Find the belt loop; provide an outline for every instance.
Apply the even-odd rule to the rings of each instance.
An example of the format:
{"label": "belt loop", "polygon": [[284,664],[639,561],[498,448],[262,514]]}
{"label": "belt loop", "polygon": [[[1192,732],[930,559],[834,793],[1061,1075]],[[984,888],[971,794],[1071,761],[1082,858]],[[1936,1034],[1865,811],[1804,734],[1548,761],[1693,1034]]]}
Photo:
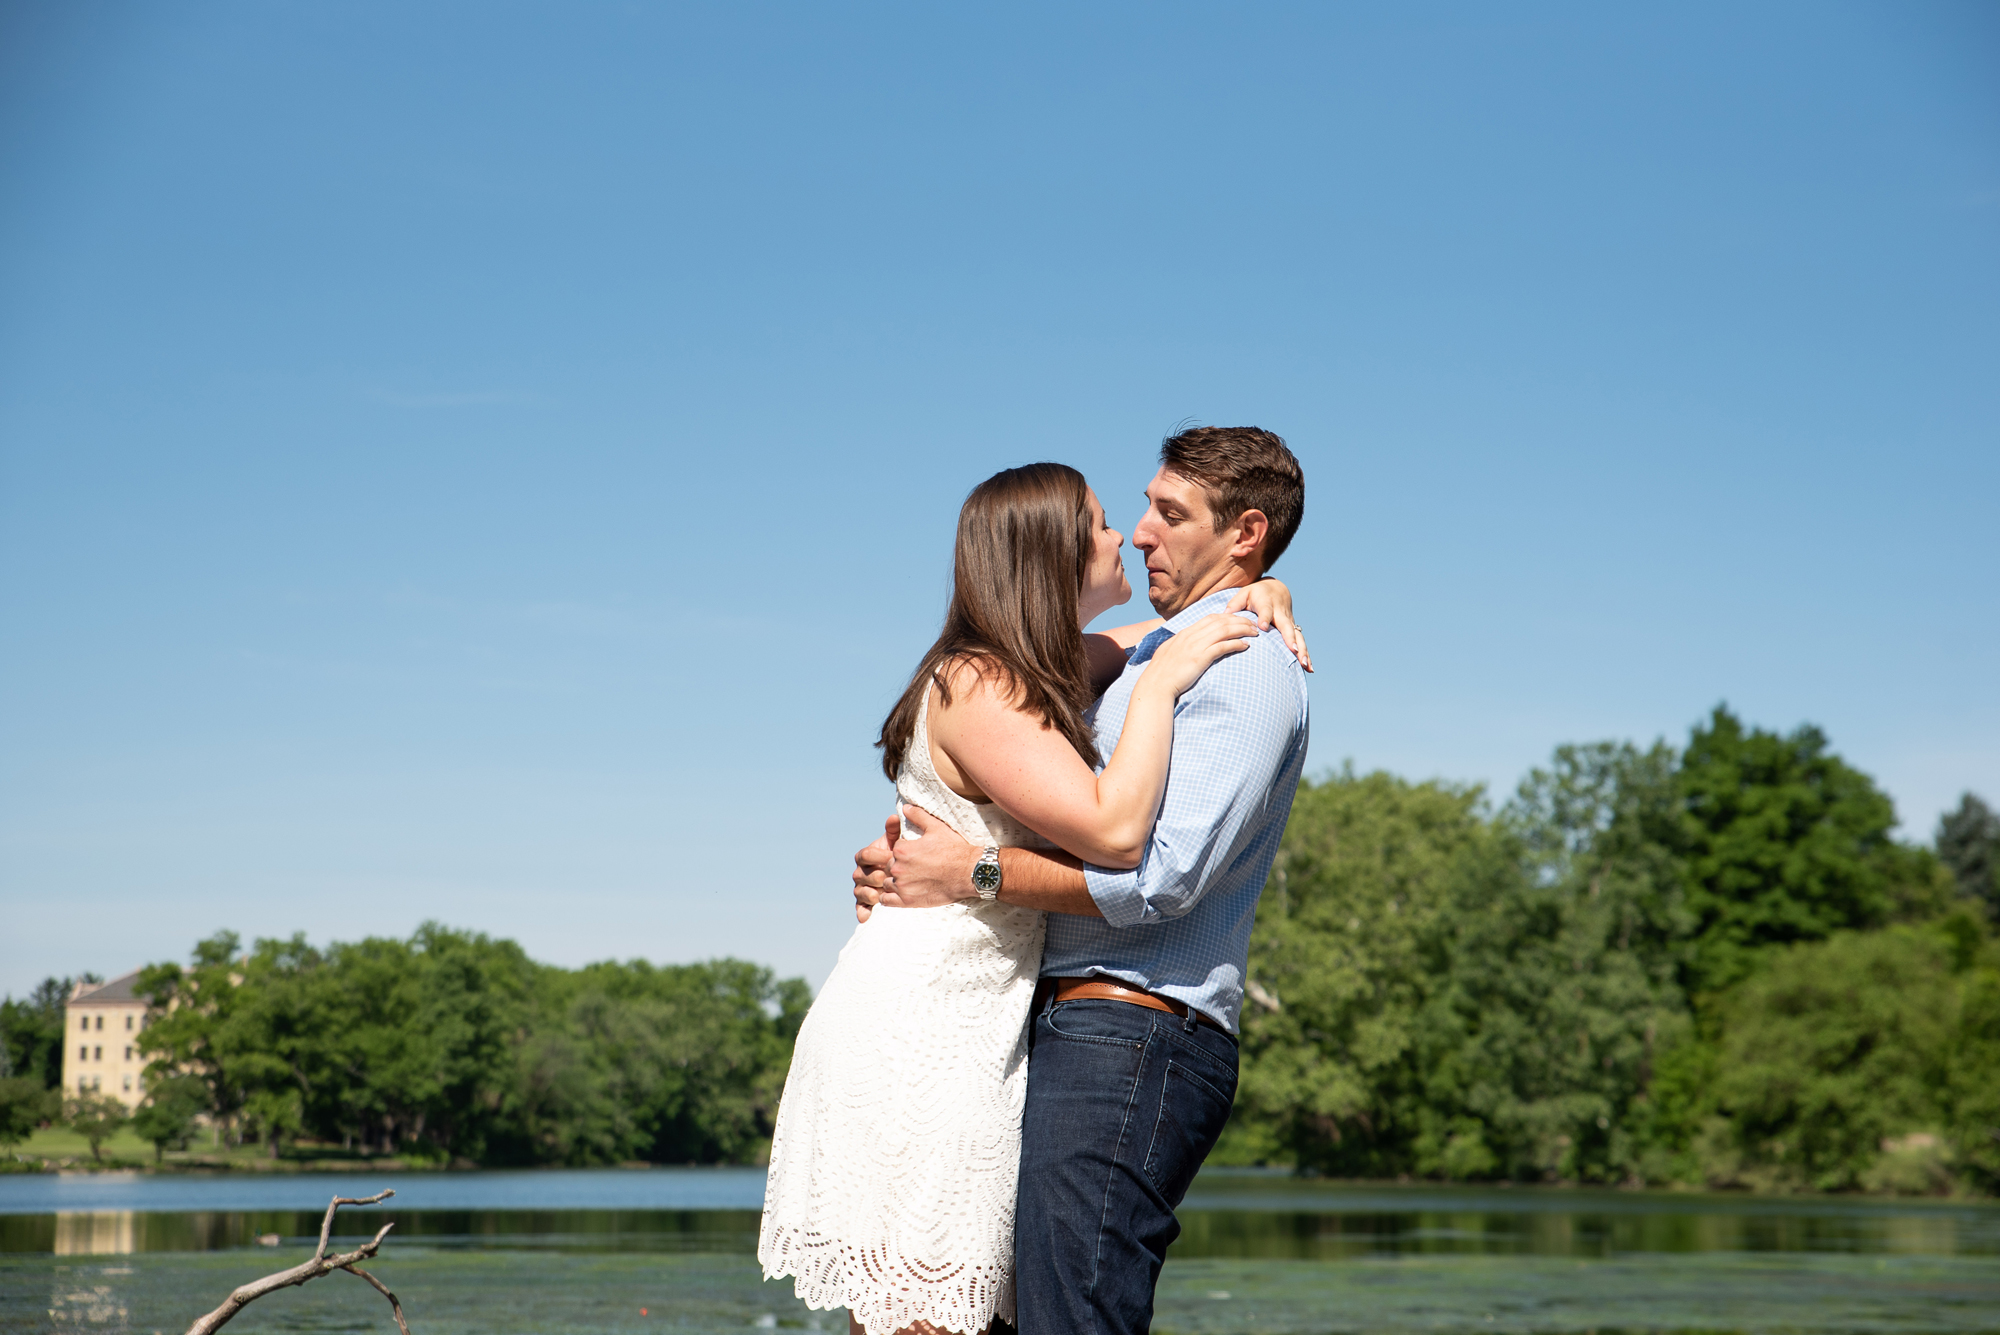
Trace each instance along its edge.
{"label": "belt loop", "polygon": [[1199,1013],[1191,1005],[1181,1017],[1185,1034],[1193,1034],[1200,1024]]}

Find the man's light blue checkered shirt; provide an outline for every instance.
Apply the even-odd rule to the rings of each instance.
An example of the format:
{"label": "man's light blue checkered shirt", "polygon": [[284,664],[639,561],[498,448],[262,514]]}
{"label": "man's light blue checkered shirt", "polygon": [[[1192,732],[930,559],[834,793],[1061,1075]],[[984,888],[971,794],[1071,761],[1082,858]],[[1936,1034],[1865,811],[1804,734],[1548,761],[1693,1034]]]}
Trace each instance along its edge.
{"label": "man's light blue checkered shirt", "polygon": [[[1237,1032],[1254,910],[1276,854],[1303,767],[1308,737],[1308,704],[1303,672],[1276,632],[1265,632],[1246,651],[1218,660],[1177,702],[1168,784],[1159,818],[1139,867],[1125,872],[1085,866],[1087,887],[1104,918],[1051,913],[1042,968],[1043,977],[1103,975],[1186,1003]],[[1225,610],[1233,589],[1201,599],[1142,640],[1131,653],[1125,671],[1094,706],[1090,716],[1100,756],[1108,759],[1116,748],[1134,686],[1146,662],[1168,637],[1206,615]]]}

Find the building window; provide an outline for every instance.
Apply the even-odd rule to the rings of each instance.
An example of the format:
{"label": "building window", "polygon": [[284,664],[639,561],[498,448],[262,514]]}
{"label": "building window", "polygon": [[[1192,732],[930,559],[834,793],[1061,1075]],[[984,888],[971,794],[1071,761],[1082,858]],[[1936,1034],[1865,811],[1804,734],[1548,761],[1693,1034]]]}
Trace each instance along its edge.
{"label": "building window", "polygon": [[101,1045],[95,1047],[93,1060],[102,1061],[102,1049]]}
{"label": "building window", "polygon": [[88,1060],[88,1045],[80,1045],[79,1050],[79,1061]]}
{"label": "building window", "polygon": [[123,1077],[123,1088],[126,1092],[130,1092],[132,1088],[132,1077],[128,1074]]}
{"label": "building window", "polygon": [[80,1028],[86,1031],[88,1030],[90,1017],[86,1015],[80,1017]]}
{"label": "building window", "polygon": [[96,1016],[96,1029],[101,1032],[103,1028],[103,1015]]}
{"label": "building window", "polygon": [[128,1061],[132,1060],[133,1049],[131,1045],[126,1045],[124,1051],[124,1060]]}
{"label": "building window", "polygon": [[133,1016],[128,1013],[125,1017],[125,1027],[127,1031],[133,1030],[134,1024]]}

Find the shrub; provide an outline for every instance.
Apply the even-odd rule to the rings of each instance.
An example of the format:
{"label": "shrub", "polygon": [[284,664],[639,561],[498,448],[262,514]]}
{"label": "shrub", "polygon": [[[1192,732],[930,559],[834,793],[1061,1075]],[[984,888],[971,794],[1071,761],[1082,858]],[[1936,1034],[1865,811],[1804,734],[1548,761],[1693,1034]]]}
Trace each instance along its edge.
{"label": "shrub", "polygon": [[129,1120],[128,1109],[116,1098],[86,1092],[65,1100],[63,1107],[63,1119],[70,1128],[89,1142],[93,1158],[101,1161],[101,1145]]}
{"label": "shrub", "polygon": [[54,1118],[60,1110],[60,1095],[44,1087],[40,1079],[27,1076],[0,1079],[0,1145],[11,1145],[27,1139],[38,1126]]}

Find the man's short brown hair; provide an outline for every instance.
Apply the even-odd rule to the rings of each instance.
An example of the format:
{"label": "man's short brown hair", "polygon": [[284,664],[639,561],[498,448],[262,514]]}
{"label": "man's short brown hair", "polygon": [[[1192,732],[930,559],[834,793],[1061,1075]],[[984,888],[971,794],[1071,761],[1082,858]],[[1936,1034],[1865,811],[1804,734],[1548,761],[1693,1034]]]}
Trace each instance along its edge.
{"label": "man's short brown hair", "polygon": [[1304,475],[1297,459],[1277,434],[1253,427],[1200,427],[1182,431],[1163,440],[1159,459],[1164,469],[1201,485],[1206,493],[1217,532],[1231,525],[1247,510],[1260,510],[1269,522],[1269,532],[1263,548],[1261,572],[1267,572],[1285,551],[1303,517]]}

